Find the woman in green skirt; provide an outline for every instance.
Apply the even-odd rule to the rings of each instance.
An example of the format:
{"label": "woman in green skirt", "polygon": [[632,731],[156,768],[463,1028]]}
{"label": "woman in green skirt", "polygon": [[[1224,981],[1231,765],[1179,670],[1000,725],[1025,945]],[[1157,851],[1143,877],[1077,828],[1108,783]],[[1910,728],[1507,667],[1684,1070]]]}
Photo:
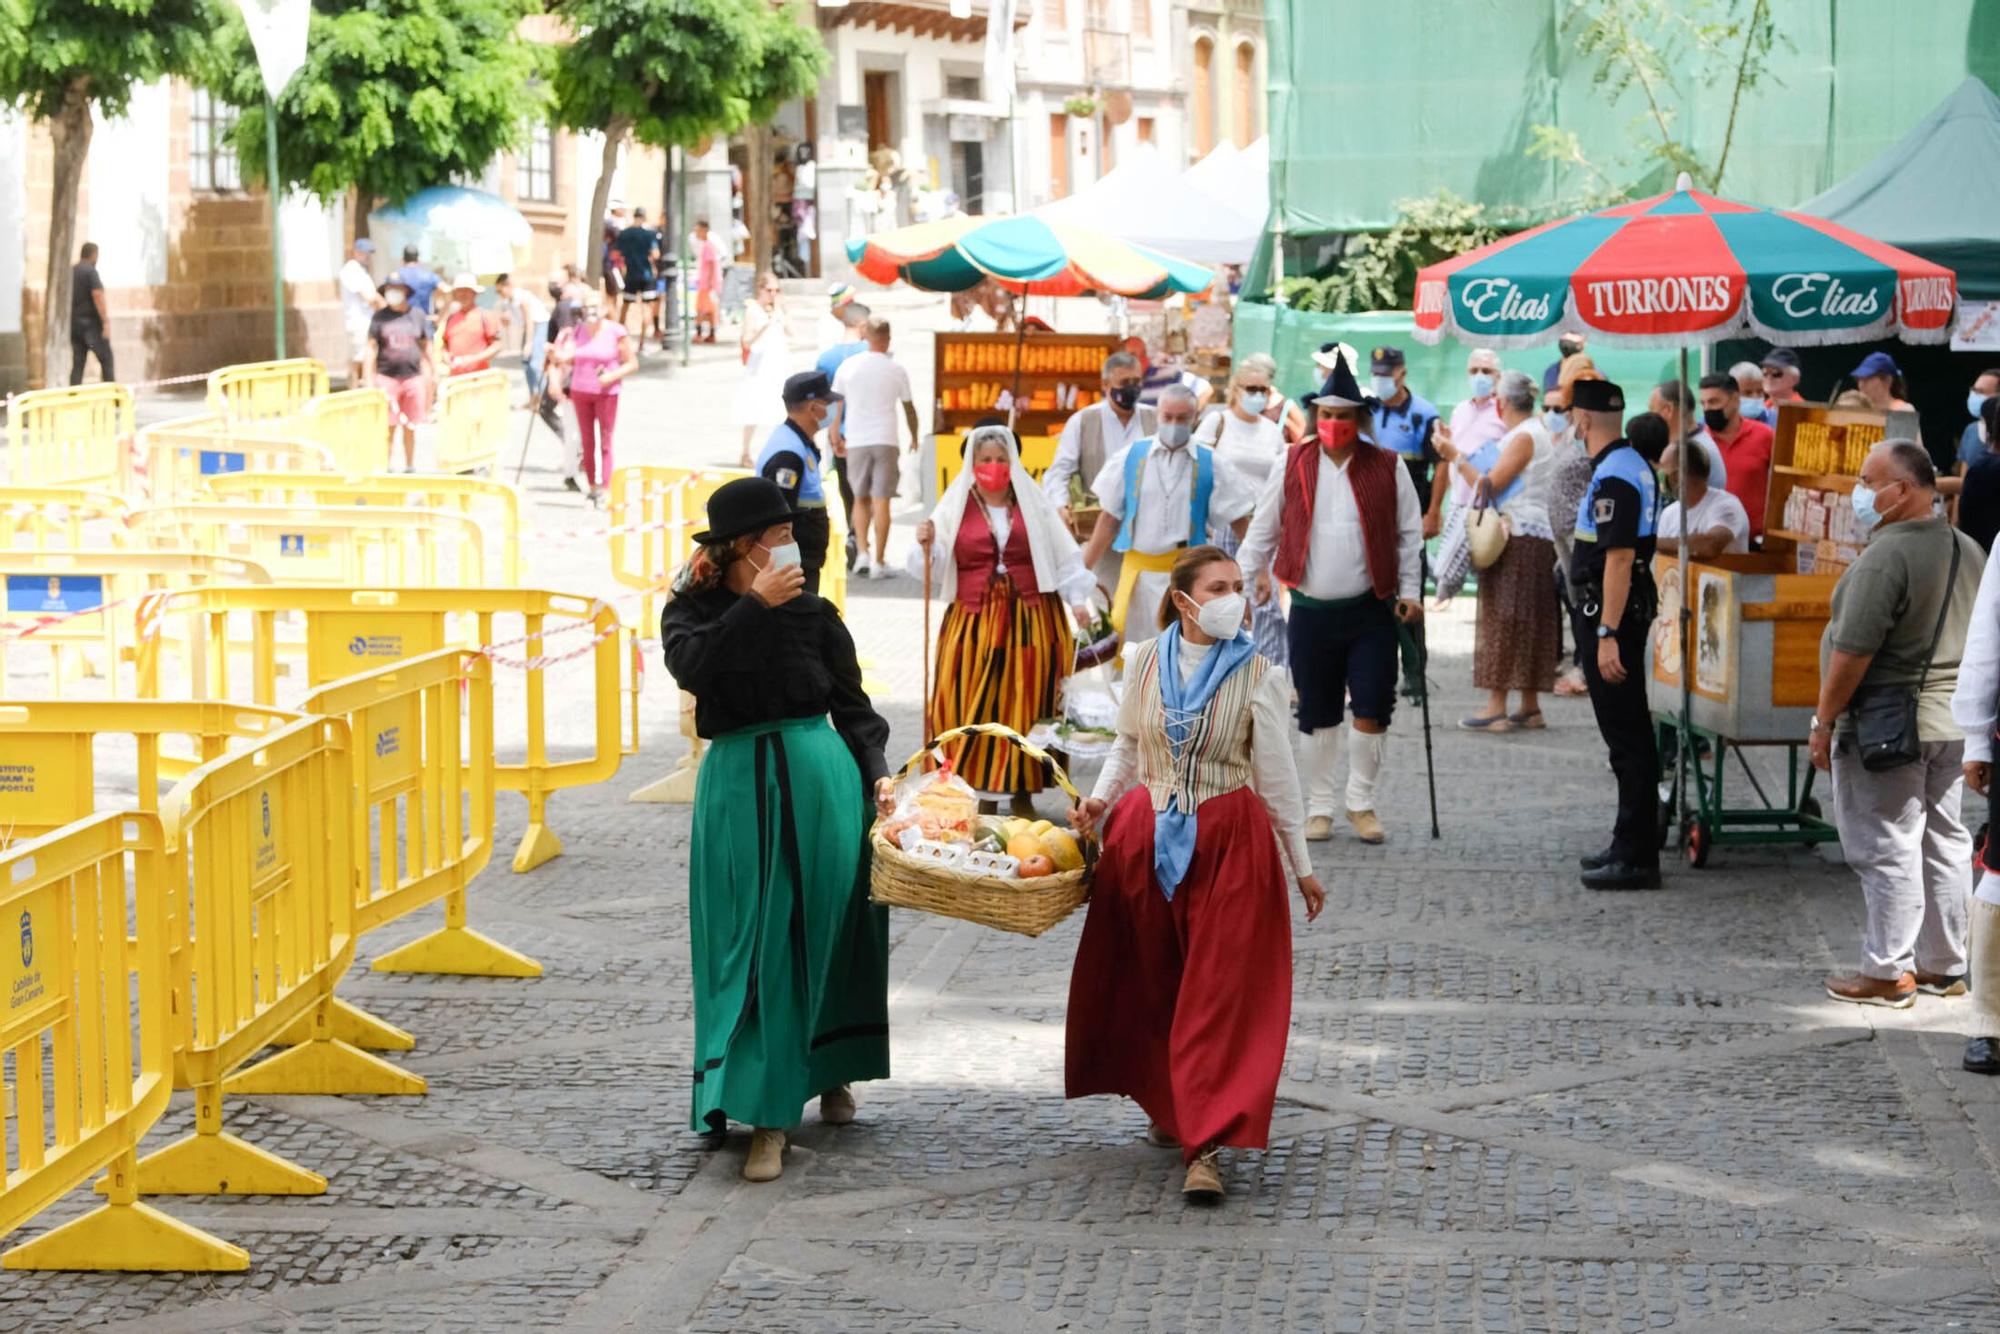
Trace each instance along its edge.
{"label": "woman in green skirt", "polygon": [[832,605],[805,591],[789,508],[779,487],[764,478],[743,478],[719,488],[707,504],[708,530],[695,536],[699,551],[678,578],[660,625],[666,666],[680,687],[694,696],[697,734],[711,743],[701,764],[696,791],[690,879],[695,1022],[691,1127],[719,1135],[732,1118],[755,1128],[743,1173],[751,1181],[772,1181],[781,1173],[785,1133],[817,1095],[822,1122],[845,1125],[855,1116],[851,1083],[888,1076],[886,912],[868,900],[870,790],[881,805],[890,787],[883,751],[889,730],[864,693],[853,641]]}

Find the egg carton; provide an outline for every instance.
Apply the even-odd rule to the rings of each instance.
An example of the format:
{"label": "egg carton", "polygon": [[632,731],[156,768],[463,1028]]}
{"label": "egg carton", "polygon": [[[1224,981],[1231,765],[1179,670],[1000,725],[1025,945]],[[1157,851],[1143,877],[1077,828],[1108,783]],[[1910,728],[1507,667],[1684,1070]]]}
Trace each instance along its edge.
{"label": "egg carton", "polygon": [[957,868],[968,873],[1006,878],[1018,877],[1021,859],[1008,854],[974,850],[964,854]]}
{"label": "egg carton", "polygon": [[920,837],[904,845],[904,851],[914,858],[948,868],[959,868],[971,852],[969,845],[960,843],[948,843]]}

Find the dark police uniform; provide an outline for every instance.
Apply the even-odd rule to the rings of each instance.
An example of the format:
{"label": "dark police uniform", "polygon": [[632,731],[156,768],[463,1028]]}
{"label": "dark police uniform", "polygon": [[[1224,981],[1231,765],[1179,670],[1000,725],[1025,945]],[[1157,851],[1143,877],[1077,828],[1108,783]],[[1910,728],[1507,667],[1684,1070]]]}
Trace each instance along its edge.
{"label": "dark police uniform", "polygon": [[[1571,565],[1572,628],[1583,651],[1583,664],[1590,697],[1618,785],[1618,811],[1609,852],[1611,861],[1638,870],[1658,869],[1657,748],[1646,695],[1647,641],[1658,600],[1651,573],[1658,505],[1656,480],[1648,462],[1621,437],[1596,457],[1591,484],[1578,508]],[[1634,551],[1630,590],[1618,625],[1600,629],[1606,554],[1624,548]],[[1626,675],[1619,684],[1606,681],[1598,669],[1599,636],[1615,639]]]}
{"label": "dark police uniform", "polygon": [[821,460],[817,444],[788,418],[775,429],[756,461],[756,473],[776,484],[795,513],[793,524],[808,592],[817,593],[830,542],[830,523],[821,475]]}

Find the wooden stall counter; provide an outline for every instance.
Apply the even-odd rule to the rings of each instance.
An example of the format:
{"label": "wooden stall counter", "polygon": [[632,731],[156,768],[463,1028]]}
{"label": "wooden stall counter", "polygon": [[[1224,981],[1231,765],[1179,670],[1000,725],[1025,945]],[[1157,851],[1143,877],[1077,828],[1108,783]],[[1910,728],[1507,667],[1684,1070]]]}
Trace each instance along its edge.
{"label": "wooden stall counter", "polygon": [[[1836,573],[1797,574],[1791,553],[1724,556],[1688,563],[1694,611],[1690,722],[1698,728],[1732,741],[1747,743],[1803,742],[1819,694],[1819,644],[1828,619]],[[1652,633],[1648,679],[1649,703],[1656,714],[1678,717],[1681,704],[1682,658],[1677,626],[1683,595],[1678,560],[1662,555],[1653,563],[1661,605]]]}

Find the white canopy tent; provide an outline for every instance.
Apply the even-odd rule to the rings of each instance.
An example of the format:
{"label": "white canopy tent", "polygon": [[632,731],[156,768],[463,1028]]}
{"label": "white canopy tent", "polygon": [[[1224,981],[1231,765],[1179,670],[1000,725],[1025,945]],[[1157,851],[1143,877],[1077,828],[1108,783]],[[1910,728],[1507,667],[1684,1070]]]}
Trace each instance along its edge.
{"label": "white canopy tent", "polygon": [[1218,201],[1249,220],[1260,231],[1269,214],[1269,183],[1270,143],[1267,135],[1242,150],[1226,140],[1183,174],[1183,181],[1203,194]]}
{"label": "white canopy tent", "polygon": [[1264,219],[1260,212],[1254,219],[1198,188],[1191,188],[1186,173],[1175,170],[1151,144],[1143,144],[1113,170],[1085,189],[1032,211],[1039,217],[1090,228],[1123,240],[1201,264],[1247,263],[1259,238]]}

